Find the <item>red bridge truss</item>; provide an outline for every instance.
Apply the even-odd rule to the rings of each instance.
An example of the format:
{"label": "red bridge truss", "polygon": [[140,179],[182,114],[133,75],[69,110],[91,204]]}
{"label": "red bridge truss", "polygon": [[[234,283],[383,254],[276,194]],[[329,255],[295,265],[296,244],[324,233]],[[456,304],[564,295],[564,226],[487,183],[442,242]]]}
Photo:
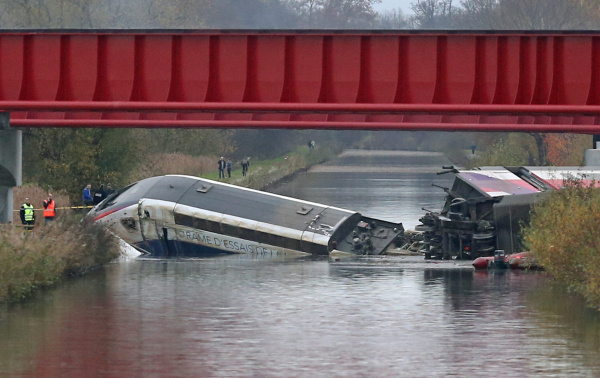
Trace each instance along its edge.
{"label": "red bridge truss", "polygon": [[11,127],[175,127],[283,128],[510,131],[600,133],[600,34],[585,32],[494,32],[280,31],[14,31],[0,33],[0,110],[11,112]]}

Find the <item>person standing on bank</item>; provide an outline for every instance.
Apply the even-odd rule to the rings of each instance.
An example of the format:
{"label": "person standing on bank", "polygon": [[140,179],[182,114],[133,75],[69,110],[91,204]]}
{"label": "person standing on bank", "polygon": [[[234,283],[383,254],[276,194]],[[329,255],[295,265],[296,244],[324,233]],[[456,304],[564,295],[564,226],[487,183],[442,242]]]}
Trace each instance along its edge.
{"label": "person standing on bank", "polygon": [[228,159],[227,164],[227,170],[228,178],[232,177],[231,176],[232,163],[231,159]]}
{"label": "person standing on bank", "polygon": [[219,178],[225,178],[225,174],[226,162],[224,158],[222,156],[218,162],[219,176]]}
{"label": "person standing on bank", "polygon": [[92,206],[93,204],[93,199],[91,193],[91,184],[87,184],[83,191],[83,204],[86,206]]}
{"label": "person standing on bank", "polygon": [[106,196],[103,183],[101,184],[98,190],[94,193],[93,200],[93,204],[96,205],[100,203]]}
{"label": "person standing on bank", "polygon": [[45,223],[46,224],[53,221],[55,217],[56,214],[55,209],[55,202],[51,193],[48,193],[48,197],[43,203],[44,210],[43,212]]}
{"label": "person standing on bank", "polygon": [[107,197],[114,193],[115,193],[115,191],[112,187],[110,183],[107,184],[106,195]]}
{"label": "person standing on bank", "polygon": [[249,159],[248,157],[244,157],[241,162],[242,168],[242,173],[244,177],[247,175],[248,168],[249,164]]}
{"label": "person standing on bank", "polygon": [[35,214],[33,205],[31,205],[29,198],[25,198],[25,203],[21,206],[20,211],[20,215],[21,221],[24,226],[26,230],[32,230],[34,226],[35,222]]}

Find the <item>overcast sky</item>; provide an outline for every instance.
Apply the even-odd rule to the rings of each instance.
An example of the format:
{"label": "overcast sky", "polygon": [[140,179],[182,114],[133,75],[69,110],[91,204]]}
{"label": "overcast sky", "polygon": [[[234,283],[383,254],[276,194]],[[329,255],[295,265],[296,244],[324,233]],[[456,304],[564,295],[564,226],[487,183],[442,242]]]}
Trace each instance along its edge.
{"label": "overcast sky", "polygon": [[400,8],[405,14],[411,14],[412,12],[411,7],[410,9],[412,3],[416,2],[416,0],[382,0],[381,3],[374,5],[374,9],[379,12]]}

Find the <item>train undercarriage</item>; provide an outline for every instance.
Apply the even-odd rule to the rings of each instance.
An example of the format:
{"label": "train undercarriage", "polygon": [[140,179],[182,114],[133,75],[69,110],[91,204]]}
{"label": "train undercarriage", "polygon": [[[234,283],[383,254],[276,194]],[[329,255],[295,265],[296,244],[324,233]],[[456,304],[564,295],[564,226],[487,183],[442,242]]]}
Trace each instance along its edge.
{"label": "train undercarriage", "polygon": [[420,220],[421,224],[416,227],[421,247],[420,251],[428,259],[465,259],[472,260],[480,257],[493,256],[495,250],[504,250],[506,254],[522,252],[524,248],[521,238],[521,227],[528,223],[532,205],[551,191],[562,188],[565,181],[574,179],[594,184],[600,176],[597,170],[575,167],[485,167],[474,170],[458,170],[451,166],[438,174],[454,173],[455,179],[451,188],[442,188],[446,193],[445,204],[440,212],[428,211]]}

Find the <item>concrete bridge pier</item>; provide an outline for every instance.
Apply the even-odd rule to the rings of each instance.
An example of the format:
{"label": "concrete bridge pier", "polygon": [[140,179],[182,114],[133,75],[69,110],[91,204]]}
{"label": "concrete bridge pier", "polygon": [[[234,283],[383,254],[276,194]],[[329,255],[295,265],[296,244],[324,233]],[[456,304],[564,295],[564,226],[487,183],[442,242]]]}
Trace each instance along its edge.
{"label": "concrete bridge pier", "polygon": [[593,135],[593,149],[589,149],[585,150],[584,155],[584,166],[596,166],[594,167],[600,166],[600,135]]}
{"label": "concrete bridge pier", "polygon": [[13,187],[22,185],[22,131],[18,130],[10,129],[9,125],[10,121],[10,113],[0,113],[0,223],[7,223],[13,221]]}

